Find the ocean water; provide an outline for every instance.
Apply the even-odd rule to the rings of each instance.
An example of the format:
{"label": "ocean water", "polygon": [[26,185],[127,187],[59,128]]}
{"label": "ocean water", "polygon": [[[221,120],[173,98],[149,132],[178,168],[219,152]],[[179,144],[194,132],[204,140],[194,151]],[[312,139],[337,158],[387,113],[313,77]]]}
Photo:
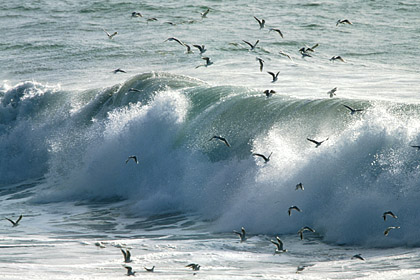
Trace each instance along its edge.
{"label": "ocean water", "polygon": [[[281,1],[195,1],[183,2],[114,0],[102,1],[58,1],[44,0],[25,2],[14,0],[0,3],[2,38],[0,42],[0,217],[15,220],[23,215],[18,227],[4,219],[0,225],[0,279],[120,279],[126,276],[121,248],[131,250],[133,268],[139,277],[153,279],[420,279],[420,205],[420,151],[412,146],[420,145],[420,68],[416,60],[420,38],[420,3],[416,1]],[[280,236],[287,252],[275,255],[275,246],[269,241]],[[316,45],[311,57],[302,57],[298,49]],[[305,232],[302,241],[297,233],[304,225],[315,229],[315,233]],[[242,243],[233,230],[239,231],[246,228],[248,239]],[[174,37],[191,46],[192,54],[184,46],[168,39]],[[185,266],[191,263],[200,263],[201,269],[195,272]],[[391,211],[399,217],[382,219],[384,211]],[[215,139],[214,135],[226,137],[231,147]],[[297,205],[303,212],[287,213],[291,205]],[[271,155],[268,163],[252,153]],[[194,44],[205,45],[207,51],[201,54]],[[353,23],[336,25],[338,19],[348,19]],[[263,93],[266,89],[277,91],[270,98]],[[266,20],[262,30],[254,17]],[[254,51],[243,41],[257,42]],[[268,71],[280,74],[274,83]],[[331,57],[340,55],[345,61],[330,61]],[[110,40],[104,31],[119,33]],[[306,138],[324,142],[317,147]],[[283,38],[275,31],[269,32],[269,28],[280,28]],[[397,227],[386,236],[384,232],[389,226]],[[204,67],[206,55],[214,63]],[[304,190],[294,190],[297,183],[303,183]],[[132,155],[138,156],[138,164],[127,158]],[[153,267],[156,272],[148,273],[142,267]],[[142,13],[143,17],[131,17],[133,11]],[[261,72],[257,57],[265,61]],[[362,110],[353,114],[345,106]],[[366,260],[351,259],[360,253]],[[127,73],[113,73],[118,67]],[[336,87],[335,97],[327,93]],[[297,274],[297,266],[306,266]],[[206,18],[200,16],[209,8]]]}

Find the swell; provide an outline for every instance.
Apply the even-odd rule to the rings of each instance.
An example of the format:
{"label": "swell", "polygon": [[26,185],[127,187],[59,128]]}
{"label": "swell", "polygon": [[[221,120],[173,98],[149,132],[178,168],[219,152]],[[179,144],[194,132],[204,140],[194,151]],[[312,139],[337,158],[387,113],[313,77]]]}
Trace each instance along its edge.
{"label": "swell", "polygon": [[[418,232],[416,218],[420,210],[416,202],[419,197],[419,153],[409,145],[420,144],[419,106],[414,104],[401,104],[332,98],[318,99],[297,99],[276,94],[267,99],[261,91],[247,88],[227,86],[212,86],[195,79],[163,73],[146,73],[134,77],[122,84],[99,90],[91,90],[75,94],[31,82],[3,88],[0,93],[1,139],[1,150],[8,154],[0,160],[2,186],[18,181],[45,176],[48,183],[30,200],[35,203],[47,203],[53,201],[127,201],[127,212],[141,216],[172,212],[197,213],[213,221],[213,230],[228,231],[244,225],[250,232],[294,234],[303,225],[313,226],[326,242],[375,246],[419,245],[414,237]],[[398,220],[384,222],[381,215],[386,210],[392,210],[399,216]],[[401,229],[384,238],[382,231],[389,225],[400,225]],[[228,138],[231,148],[216,140],[210,140],[214,134]],[[259,157],[253,157],[251,153],[273,154],[266,165]],[[304,212],[286,215],[290,205],[298,205]],[[317,149],[307,138],[326,141]],[[305,185],[305,192],[295,191],[294,186],[301,181]],[[354,115],[343,105],[365,110]],[[139,160],[139,165],[126,159],[135,154]]]}

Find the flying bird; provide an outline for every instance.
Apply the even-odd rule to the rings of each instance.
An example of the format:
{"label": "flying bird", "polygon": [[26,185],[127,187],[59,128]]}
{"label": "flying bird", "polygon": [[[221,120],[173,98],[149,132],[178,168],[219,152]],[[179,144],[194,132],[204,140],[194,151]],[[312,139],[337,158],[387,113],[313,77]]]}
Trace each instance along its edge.
{"label": "flying bird", "polygon": [[204,12],[200,13],[202,18],[206,18],[207,14],[209,13],[210,9],[209,8]]}
{"label": "flying bird", "polygon": [[193,46],[199,49],[201,55],[202,54],[205,52],[206,52],[206,50],[205,45],[198,45],[197,44],[193,45]]}
{"label": "flying bird", "polygon": [[173,37],[169,37],[171,38],[167,38],[164,42],[169,41],[174,41],[178,43],[183,46],[185,46],[185,45],[182,41],[177,38]]}
{"label": "flying bird", "polygon": [[131,88],[127,91],[138,92],[143,92],[140,90],[135,88]]}
{"label": "flying bird", "polygon": [[202,59],[206,61],[206,64],[202,65],[199,65],[195,67],[196,69],[200,67],[207,67],[213,64],[213,63],[210,59],[209,57],[202,57]]}
{"label": "flying bird", "polygon": [[289,56],[291,55],[289,55],[284,52],[280,50],[279,53],[279,54],[284,56],[288,58],[290,59],[288,60],[292,60],[293,59]]}
{"label": "flying bird", "polygon": [[148,272],[154,272],[154,270],[155,266],[151,267],[153,268],[148,268],[144,267],[144,269]]}
{"label": "flying bird", "polygon": [[355,259],[364,260],[362,261],[366,260],[360,255],[362,254],[357,254],[353,256],[352,255],[351,259]]}
{"label": "flying bird", "polygon": [[142,14],[138,12],[132,12],[131,17],[142,17]]}
{"label": "flying bird", "polygon": [[127,263],[132,262],[131,258],[131,254],[129,250],[127,248],[125,252],[122,248],[121,251],[124,257],[124,262]]}
{"label": "flying bird", "polygon": [[260,65],[260,72],[264,71],[263,70],[264,64],[264,60],[258,57],[256,57],[256,59],[259,63]]}
{"label": "flying bird", "polygon": [[134,272],[131,266],[128,266],[124,265],[124,266],[127,270],[127,274],[125,275],[130,276],[135,276],[135,272],[136,274],[135,270]]}
{"label": "flying bird", "polygon": [[297,190],[301,189],[303,192],[304,188],[304,187],[302,183],[298,183],[296,186],[295,190]]}
{"label": "flying bird", "polygon": [[256,156],[263,158],[266,164],[268,161],[269,161],[272,154],[271,152],[270,154],[267,158],[265,155],[257,153],[254,153],[251,155]]}
{"label": "flying bird", "polygon": [[259,40],[256,41],[254,45],[247,41],[243,40],[242,39],[243,42],[250,46],[250,51],[253,51],[259,42]]}
{"label": "flying bird", "polygon": [[386,220],[387,215],[391,216],[393,218],[397,219],[398,217],[391,211],[387,211],[385,212],[384,212],[382,216],[385,222]]}
{"label": "flying bird", "polygon": [[389,227],[384,231],[384,235],[387,236],[388,236],[389,232],[394,229],[400,229],[400,227],[398,226],[391,226]]}
{"label": "flying bird", "polygon": [[240,241],[243,242],[247,239],[246,236],[246,232],[244,228],[244,227],[241,228],[241,232],[235,231],[236,230],[232,231],[240,237]]}
{"label": "flying bird", "polygon": [[336,26],[338,26],[340,24],[347,24],[352,25],[352,23],[347,19],[341,19],[336,22]]}
{"label": "flying bird", "polygon": [[272,96],[272,94],[276,93],[276,91],[272,90],[265,90],[264,93],[266,96],[268,98]]}
{"label": "flying bird", "polygon": [[308,231],[315,232],[315,230],[307,226],[306,226],[302,228],[298,231],[299,237],[300,235],[301,240],[303,240],[303,233],[304,231]]}
{"label": "flying bird", "polygon": [[118,68],[114,70],[113,71],[114,75],[115,74],[119,72],[122,73],[128,73],[126,71],[121,69],[122,68]]}
{"label": "flying bird", "polygon": [[328,93],[331,99],[333,97],[337,94],[335,92],[337,91],[337,87],[334,88],[327,92],[327,95]]}
{"label": "flying bird", "polygon": [[334,61],[339,60],[343,62],[347,62],[340,56],[334,56],[330,58],[330,61]]}
{"label": "flying bird", "polygon": [[192,268],[192,270],[197,271],[200,269],[200,265],[198,264],[192,263],[185,266],[188,267]]}
{"label": "flying bird", "polygon": [[271,29],[270,27],[269,32],[273,31],[278,33],[281,37],[282,39],[283,37],[283,35],[280,29],[272,28]]}
{"label": "flying bird", "polygon": [[271,75],[272,77],[272,83],[276,82],[278,80],[278,76],[280,72],[279,70],[275,75],[273,72],[268,71],[267,73]]}
{"label": "flying bird", "polygon": [[20,215],[18,219],[15,221],[12,220],[8,218],[4,218],[7,220],[12,223],[13,227],[14,227],[18,226],[21,219],[22,219],[23,215]]}
{"label": "flying bird", "polygon": [[316,50],[313,50],[319,46],[318,42],[317,44],[313,45],[315,46],[310,47],[306,46],[307,47],[303,47],[300,49],[298,50],[301,52],[307,53],[308,52],[313,52]]}
{"label": "flying bird", "polygon": [[265,25],[265,21],[266,20],[262,19],[261,20],[254,16],[254,19],[259,23],[260,29],[263,29]]}
{"label": "flying bird", "polygon": [[342,105],[351,111],[351,115],[355,114],[354,113],[363,111],[363,109],[354,109],[349,106],[345,105]]}
{"label": "flying bird", "polygon": [[134,155],[130,156],[129,156],[126,161],[126,165],[131,159],[137,164],[139,164],[137,157]]}
{"label": "flying bird", "polygon": [[186,53],[193,53],[193,51],[192,51],[190,46],[188,44],[184,44],[186,48],[187,48]]}
{"label": "flying bird", "polygon": [[158,19],[154,17],[153,18],[149,18],[148,17],[147,22],[154,21],[158,21]]}
{"label": "flying bird", "polygon": [[293,209],[294,210],[295,210],[299,212],[302,212],[302,210],[296,206],[291,206],[290,208],[289,206],[288,213],[290,217]]}
{"label": "flying bird", "polygon": [[420,150],[420,145],[411,145],[411,147],[415,148],[419,150]]}
{"label": "flying bird", "polygon": [[272,244],[273,243],[277,247],[275,251],[275,253],[281,253],[286,252],[288,251],[283,248],[283,243],[279,237],[277,235],[276,237],[276,241],[272,240],[270,240]]}
{"label": "flying bird", "polygon": [[227,140],[227,139],[224,138],[220,136],[216,136],[216,135],[212,137],[209,141],[214,140],[212,139],[216,139],[223,142],[227,147],[231,147]]}
{"label": "flying bird", "polygon": [[315,148],[318,148],[321,144],[329,139],[330,138],[326,138],[326,139],[322,141],[318,141],[308,138],[307,139],[307,140],[315,144],[316,144]]}
{"label": "flying bird", "polygon": [[298,266],[296,272],[297,273],[301,272],[307,267],[302,265],[300,266]]}
{"label": "flying bird", "polygon": [[118,32],[114,32],[113,34],[109,34],[104,28],[103,30],[107,35],[109,39],[113,39],[114,36],[118,34]]}

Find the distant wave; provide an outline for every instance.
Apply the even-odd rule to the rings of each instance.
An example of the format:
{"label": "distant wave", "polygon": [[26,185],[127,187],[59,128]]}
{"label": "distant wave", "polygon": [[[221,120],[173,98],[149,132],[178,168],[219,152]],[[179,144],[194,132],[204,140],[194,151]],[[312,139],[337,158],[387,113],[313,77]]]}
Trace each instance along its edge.
{"label": "distant wave", "polygon": [[[127,200],[130,205],[127,211],[139,215],[167,212],[181,212],[199,214],[214,221],[214,230],[229,230],[244,226],[251,232],[294,234],[304,225],[313,226],[326,242],[375,246],[420,245],[417,237],[420,231],[416,220],[419,212],[420,154],[409,145],[420,144],[420,110],[419,105],[337,99],[297,99],[276,95],[268,99],[258,90],[229,86],[212,86],[196,79],[164,73],[146,73],[134,77],[122,84],[108,88],[75,93],[33,82],[0,88],[0,159],[1,185],[6,186],[18,181],[46,176],[48,188],[44,188],[31,200],[35,203],[74,200]],[[400,217],[396,220],[383,222],[381,214],[390,209]],[[273,155],[267,164],[252,156],[253,152]],[[231,147],[210,139],[214,135],[222,135],[230,141]],[[304,211],[288,217],[287,210],[290,205],[298,205]],[[383,237],[383,230],[390,225],[402,226],[387,237]],[[329,139],[317,149],[306,138]],[[343,105],[365,109],[362,113],[352,115]],[[138,155],[139,164],[124,161],[131,155]],[[301,181],[304,185],[305,191],[295,191],[294,186]]]}

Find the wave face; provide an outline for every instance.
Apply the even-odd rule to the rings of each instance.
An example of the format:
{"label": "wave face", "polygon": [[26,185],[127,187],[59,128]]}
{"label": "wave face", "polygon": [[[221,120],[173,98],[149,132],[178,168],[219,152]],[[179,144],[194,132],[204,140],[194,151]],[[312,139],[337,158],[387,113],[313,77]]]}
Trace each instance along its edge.
{"label": "wave face", "polygon": [[[136,76],[122,84],[101,90],[91,90],[76,94],[33,82],[24,82],[13,87],[3,86],[0,90],[0,173],[0,185],[5,186],[21,181],[46,177],[32,203],[46,203],[72,200],[101,201],[127,201],[129,214],[144,215],[166,212],[198,213],[204,218],[213,220],[212,230],[227,231],[243,226],[255,233],[295,234],[304,225],[313,226],[325,241],[337,244],[356,244],[370,246],[418,246],[420,230],[418,225],[420,172],[420,152],[409,146],[420,144],[420,109],[419,105],[337,99],[296,99],[279,95],[267,98],[259,91],[240,87],[212,86],[191,78],[163,73],[147,73]],[[216,140],[208,140],[214,135],[222,135],[230,141],[231,148]],[[402,226],[385,238],[382,231],[390,225]],[[391,209],[400,218],[383,220],[381,215]],[[272,154],[268,164],[251,153]],[[287,210],[293,204],[302,209],[302,213],[294,212],[289,217]],[[343,105],[365,109],[352,115]],[[319,148],[305,138],[321,140],[328,138]],[[125,160],[131,155],[137,155],[140,164]],[[295,184],[303,182],[305,191],[295,191]]]}

